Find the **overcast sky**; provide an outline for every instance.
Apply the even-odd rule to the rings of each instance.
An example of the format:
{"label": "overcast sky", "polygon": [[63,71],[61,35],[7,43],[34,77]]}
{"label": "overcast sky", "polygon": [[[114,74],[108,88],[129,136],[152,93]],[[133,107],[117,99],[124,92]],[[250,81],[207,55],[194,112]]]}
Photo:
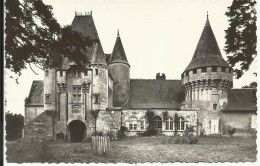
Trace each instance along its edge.
{"label": "overcast sky", "polygon": [[[117,29],[119,29],[124,48],[129,62],[131,66],[130,73],[130,78],[154,79],[157,72],[166,73],[166,79],[181,79],[181,74],[190,62],[203,29],[206,19],[206,12],[209,11],[209,20],[224,59],[226,59],[226,55],[223,50],[225,43],[225,31],[228,26],[227,18],[225,14],[227,7],[231,5],[232,0],[137,0],[58,0],[42,0],[47,4],[52,5],[54,16],[62,26],[71,24],[75,15],[75,11],[84,13],[92,10],[95,24],[105,53],[111,53],[116,39]],[[18,84],[12,79],[7,78],[6,84],[7,100],[7,110],[24,115],[24,100],[28,95],[33,80],[43,80],[43,72],[34,68],[39,75],[35,75],[30,69],[23,71]],[[248,84],[257,78],[252,74],[256,69],[255,61],[249,70],[240,80],[234,79],[234,88],[239,88],[244,85]]]}

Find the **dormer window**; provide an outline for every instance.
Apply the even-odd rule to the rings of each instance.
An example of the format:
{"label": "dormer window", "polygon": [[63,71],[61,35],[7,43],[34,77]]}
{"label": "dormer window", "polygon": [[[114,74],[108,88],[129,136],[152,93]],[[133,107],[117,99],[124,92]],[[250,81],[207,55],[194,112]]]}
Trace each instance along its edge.
{"label": "dormer window", "polygon": [[81,77],[81,71],[77,70],[75,70],[74,73],[74,77]]}
{"label": "dormer window", "polygon": [[217,72],[217,67],[213,66],[215,67],[212,67],[212,72]]}
{"label": "dormer window", "polygon": [[203,67],[202,69],[202,73],[206,72],[206,67]]}
{"label": "dormer window", "polygon": [[225,72],[226,70],[226,68],[224,67],[222,67],[222,72]]}
{"label": "dormer window", "polygon": [[194,69],[193,72],[193,74],[197,74],[197,69]]}

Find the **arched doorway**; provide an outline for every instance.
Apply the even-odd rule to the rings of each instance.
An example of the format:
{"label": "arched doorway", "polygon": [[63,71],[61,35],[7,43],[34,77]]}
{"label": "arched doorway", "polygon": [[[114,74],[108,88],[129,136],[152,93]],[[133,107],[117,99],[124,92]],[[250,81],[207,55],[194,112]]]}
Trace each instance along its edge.
{"label": "arched doorway", "polygon": [[153,118],[152,125],[156,130],[157,133],[161,133],[162,131],[162,118],[159,116],[154,116]]}
{"label": "arched doorway", "polygon": [[70,122],[68,126],[69,132],[69,141],[72,142],[81,142],[83,139],[85,135],[86,127],[84,123],[82,121],[78,120],[73,120],[75,121]]}

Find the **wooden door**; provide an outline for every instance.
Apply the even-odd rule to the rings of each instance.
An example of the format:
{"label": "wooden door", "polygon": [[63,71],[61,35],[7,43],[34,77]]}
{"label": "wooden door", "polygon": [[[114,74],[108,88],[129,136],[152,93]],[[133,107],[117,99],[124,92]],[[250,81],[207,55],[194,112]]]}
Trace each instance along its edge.
{"label": "wooden door", "polygon": [[219,119],[217,118],[213,118],[215,119],[211,119],[211,134],[219,134]]}

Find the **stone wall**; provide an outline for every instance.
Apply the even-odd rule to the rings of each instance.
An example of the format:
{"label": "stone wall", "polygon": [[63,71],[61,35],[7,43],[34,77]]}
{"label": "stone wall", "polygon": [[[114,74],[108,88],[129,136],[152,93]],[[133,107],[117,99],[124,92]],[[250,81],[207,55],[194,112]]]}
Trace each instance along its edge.
{"label": "stone wall", "polygon": [[45,112],[42,113],[33,120],[28,123],[24,126],[24,136],[23,140],[26,141],[40,141],[49,140],[53,140],[53,128],[54,130],[53,123],[53,114],[49,113],[45,111]]}
{"label": "stone wall", "polygon": [[109,64],[108,68],[109,70],[109,72],[113,80],[113,90],[114,88],[113,95],[113,106],[117,107],[121,107],[128,99],[129,95],[130,81],[129,82],[130,76],[130,70],[128,65],[121,63],[112,63],[114,64]]}
{"label": "stone wall", "polygon": [[25,106],[25,114],[24,118],[25,116],[24,123],[25,125],[29,122],[31,121],[39,115],[44,112],[44,106]]}
{"label": "stone wall", "polygon": [[[56,109],[56,90],[57,86],[56,81],[56,69],[54,68],[50,69],[46,69],[44,75],[44,97],[44,110],[50,110],[55,111]],[[45,95],[50,95],[50,103],[48,103],[47,104]],[[48,70],[48,75],[46,75],[46,73]]]}
{"label": "stone wall", "polygon": [[221,126],[222,134],[226,135],[227,133],[228,135],[227,130],[229,127],[236,128],[235,136],[243,133],[248,133],[256,131],[254,130],[256,129],[252,129],[251,124],[252,116],[256,116],[257,115],[253,112],[241,112],[235,111],[233,112],[225,112],[221,114]]}
{"label": "stone wall", "polygon": [[[177,114],[178,114],[179,117],[183,117],[185,121],[185,128],[186,130],[186,125],[190,126],[194,126],[194,130],[196,131],[196,126],[197,116],[196,111],[190,110],[182,110],[176,111],[178,110],[160,109],[148,109],[156,114],[154,115],[157,116],[161,117],[162,121],[162,134],[167,135],[174,135],[174,128],[173,126],[173,130],[166,130],[166,122],[163,118],[163,112],[166,111],[168,112],[168,117],[170,117],[174,119],[174,115]],[[145,117],[147,110],[123,110],[122,119],[122,125],[128,128],[129,129],[129,124],[132,119],[133,118],[137,119],[137,129],[135,130],[130,130],[127,133],[128,136],[137,136],[139,132],[140,133],[144,132],[149,125],[147,120]],[[142,119],[145,118],[145,122],[144,129],[141,129],[141,125],[140,121],[144,120]],[[183,131],[178,131],[178,134],[182,134],[185,132]]]}

